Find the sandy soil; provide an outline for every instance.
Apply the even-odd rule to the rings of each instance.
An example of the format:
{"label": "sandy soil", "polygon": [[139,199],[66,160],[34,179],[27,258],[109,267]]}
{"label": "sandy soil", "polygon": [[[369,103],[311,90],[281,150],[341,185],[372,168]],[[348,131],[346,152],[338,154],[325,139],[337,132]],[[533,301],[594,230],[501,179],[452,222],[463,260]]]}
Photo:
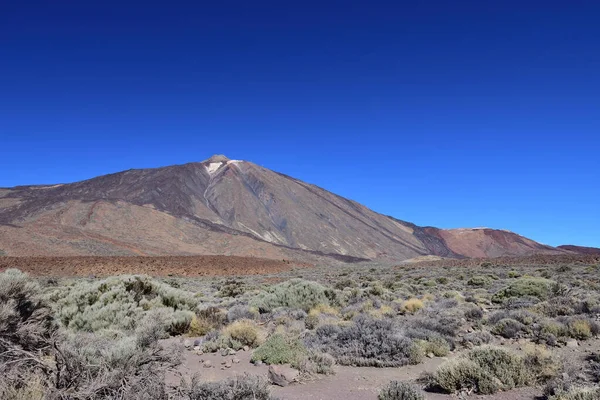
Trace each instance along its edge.
{"label": "sandy soil", "polygon": [[[272,386],[272,393],[282,399],[289,400],[349,400],[376,399],[380,389],[392,380],[409,381],[413,382],[425,372],[434,372],[439,365],[448,359],[456,357],[461,353],[453,352],[448,357],[427,359],[419,365],[396,368],[382,368],[335,366],[336,375],[319,377],[284,387]],[[255,366],[250,363],[251,352],[239,351],[236,355],[223,357],[219,354],[197,354],[193,351],[185,350],[182,364],[175,373],[171,373],[167,378],[167,384],[176,386],[182,377],[188,378],[197,373],[204,381],[217,381],[230,377],[247,373],[266,377],[268,369],[267,365]],[[577,348],[564,347],[552,350],[560,359],[574,366],[583,365],[582,361],[589,353],[600,350],[600,338],[584,342]],[[542,394],[542,388],[528,387],[486,396],[472,395],[468,399],[508,400],[533,399]],[[457,396],[437,393],[427,393],[426,398],[430,400],[449,400]],[[518,350],[525,342],[507,342],[506,346]],[[232,363],[230,368],[222,368],[222,362],[238,358],[239,363]],[[173,338],[164,342],[169,343],[182,342],[184,338]],[[202,362],[207,359],[212,363],[212,368],[204,368]]]}

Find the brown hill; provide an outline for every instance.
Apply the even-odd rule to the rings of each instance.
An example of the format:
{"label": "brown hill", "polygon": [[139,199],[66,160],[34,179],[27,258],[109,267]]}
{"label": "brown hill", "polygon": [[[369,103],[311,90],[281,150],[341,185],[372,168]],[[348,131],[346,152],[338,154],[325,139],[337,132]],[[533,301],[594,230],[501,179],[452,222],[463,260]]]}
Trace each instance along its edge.
{"label": "brown hill", "polygon": [[7,255],[73,256],[78,255],[190,255],[197,254],[249,256],[280,259],[299,259],[314,261],[324,257],[355,261],[363,259],[402,260],[428,255],[454,258],[467,257],[489,257],[538,253],[559,254],[569,251],[545,246],[510,232],[491,230],[444,230],[422,227],[377,213],[360,204],[336,195],[321,188],[245,161],[230,160],[223,156],[214,156],[206,161],[152,169],[130,170],[75,183],[43,186],[22,186],[0,190],[0,249]]}
{"label": "brown hill", "polygon": [[559,249],[569,251],[574,253],[592,255],[600,255],[600,248],[571,245],[563,245],[556,247]]}

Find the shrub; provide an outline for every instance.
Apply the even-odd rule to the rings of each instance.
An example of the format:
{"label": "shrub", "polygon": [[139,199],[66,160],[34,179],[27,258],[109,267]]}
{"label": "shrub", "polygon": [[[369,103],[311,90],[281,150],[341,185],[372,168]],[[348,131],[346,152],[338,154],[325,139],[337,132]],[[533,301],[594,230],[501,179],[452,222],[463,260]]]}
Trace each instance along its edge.
{"label": "shrub", "polygon": [[252,361],[256,361],[260,360],[269,364],[286,364],[288,363],[294,366],[298,366],[303,359],[307,356],[307,350],[302,342],[297,338],[278,333],[276,333],[267,338],[267,340],[252,353]]}
{"label": "shrub", "polygon": [[574,338],[582,340],[589,339],[592,335],[592,330],[591,325],[589,321],[585,319],[575,319],[570,321],[568,327],[570,336]]}
{"label": "shrub", "polygon": [[264,341],[262,333],[254,321],[242,319],[243,320],[238,320],[227,326],[223,329],[223,334],[228,336],[232,339],[242,344],[242,346],[256,347]]}
{"label": "shrub", "polygon": [[223,310],[217,307],[209,306],[209,307],[201,309],[197,311],[197,317],[199,325],[205,328],[206,332],[213,330],[220,329],[225,323],[227,317]]}
{"label": "shrub", "polygon": [[52,316],[52,311],[42,295],[39,285],[25,274],[15,269],[8,269],[0,275],[0,363],[20,358],[29,352],[41,350],[49,346],[51,337],[56,329]]}
{"label": "shrub", "polygon": [[472,321],[477,321],[482,319],[484,314],[482,309],[479,307],[472,305],[474,306],[469,306],[467,310],[465,310],[464,314],[466,319]]}
{"label": "shrub", "polygon": [[556,282],[544,278],[524,277],[516,280],[507,287],[494,294],[491,300],[498,303],[510,298],[529,297],[534,297],[540,300],[547,300],[550,294],[553,286]]}
{"label": "shrub", "polygon": [[523,324],[517,321],[510,318],[506,318],[497,322],[493,328],[492,333],[499,335],[505,338],[515,338],[519,337],[523,333],[527,332],[527,327]]}
{"label": "shrub", "polygon": [[137,324],[149,310],[159,308],[166,308],[174,312],[181,311],[185,313],[173,313],[173,321],[166,321],[176,331],[181,330],[181,321],[191,322],[191,312],[195,310],[197,305],[197,300],[192,293],[184,291],[145,276],[119,276],[93,282],[78,281],[72,285],[55,289],[50,293],[49,299],[61,324],[71,329],[80,331],[95,332],[105,329],[128,330],[134,330]]}
{"label": "shrub", "polygon": [[554,396],[549,397],[549,400],[596,400],[600,399],[600,388],[576,388],[569,391],[558,394]]}
{"label": "shrub", "polygon": [[420,340],[416,342],[422,350],[425,355],[431,353],[437,357],[444,357],[448,355],[450,351],[450,346],[447,341],[443,338],[438,336],[433,336],[425,340]]}
{"label": "shrub", "polygon": [[412,298],[403,302],[401,308],[403,312],[413,314],[420,310],[424,307],[424,303],[420,300],[416,298]]}
{"label": "shrub", "polygon": [[545,382],[557,375],[560,369],[560,365],[549,350],[541,346],[527,345],[524,349],[525,354],[524,359],[525,364],[530,373],[540,382]]}
{"label": "shrub", "polygon": [[243,282],[234,280],[227,280],[221,285],[220,289],[216,296],[223,297],[231,297],[235,298],[245,293],[246,288]]}
{"label": "shrub", "polygon": [[4,382],[0,386],[2,398],[29,394],[33,399],[36,389],[28,379],[34,380],[33,371],[45,365],[40,358],[51,350],[52,338],[56,331],[56,326],[53,321],[51,310],[41,293],[39,285],[22,272],[14,269],[9,269],[0,274],[0,376]]}
{"label": "shrub", "polygon": [[300,364],[299,369],[304,372],[308,373],[312,373],[330,375],[335,373],[333,367],[335,364],[335,359],[330,355],[326,353],[322,353],[317,351],[308,351],[308,357]]}
{"label": "shrub", "polygon": [[490,278],[491,277],[478,275],[479,276],[474,276],[470,278],[467,282],[468,286],[481,287],[488,286],[492,283],[492,279]]}
{"label": "shrub", "polygon": [[315,332],[307,336],[305,341],[308,348],[331,354],[338,363],[345,365],[389,367],[394,367],[409,364],[416,364],[421,361],[423,355],[421,349],[410,339],[401,335],[398,328],[394,322],[384,319],[375,319],[360,314],[350,326],[325,325],[318,327]]}
{"label": "shrub", "polygon": [[269,389],[269,384],[264,378],[253,375],[244,375],[218,382],[201,382],[198,376],[194,376],[189,384],[185,382],[181,390],[184,399],[191,400],[272,400]]}
{"label": "shrub", "polygon": [[254,319],[257,317],[257,313],[252,311],[248,306],[242,305],[236,305],[231,308],[227,313],[227,319],[230,323],[240,319]]}
{"label": "shrub", "polygon": [[477,332],[468,333],[463,337],[461,342],[465,346],[479,346],[490,343],[493,339],[493,336],[489,332],[485,331],[475,331]]}
{"label": "shrub", "polygon": [[426,400],[422,392],[414,386],[404,382],[396,381],[392,381],[380,391],[378,396],[378,400]]}
{"label": "shrub", "polygon": [[445,392],[452,393],[463,390],[474,391],[481,394],[491,394],[496,392],[500,389],[498,383],[491,375],[481,370],[480,366],[468,359],[458,358],[447,362],[439,366],[433,375],[433,381],[435,385]]}
{"label": "shrub", "polygon": [[504,389],[510,389],[528,384],[531,380],[531,376],[522,357],[512,352],[502,348],[494,347],[482,347],[471,350],[468,354],[467,357],[485,371],[502,382]]}
{"label": "shrub", "polygon": [[327,289],[318,283],[296,278],[273,286],[259,294],[252,300],[251,305],[255,307],[262,313],[267,313],[278,307],[285,307],[301,309],[307,312],[312,308],[319,304],[329,304],[329,300],[327,296]]}
{"label": "shrub", "polygon": [[452,360],[440,366],[433,375],[433,382],[443,390],[450,393],[465,389],[474,391],[481,394],[491,394],[496,392],[521,386],[531,383],[532,377],[523,358],[505,349],[492,347],[482,347],[471,350],[465,357]]}
{"label": "shrub", "polygon": [[205,320],[201,320],[195,315],[190,322],[189,328],[187,334],[190,336],[204,336],[214,328],[205,322]]}

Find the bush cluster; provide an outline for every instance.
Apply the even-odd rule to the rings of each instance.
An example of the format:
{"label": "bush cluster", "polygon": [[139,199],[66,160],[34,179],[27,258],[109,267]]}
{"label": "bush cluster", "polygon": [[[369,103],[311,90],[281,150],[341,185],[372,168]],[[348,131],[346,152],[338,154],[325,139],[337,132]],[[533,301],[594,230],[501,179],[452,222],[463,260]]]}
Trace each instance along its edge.
{"label": "bush cluster", "polygon": [[402,335],[400,327],[391,320],[381,319],[376,319],[364,315],[360,315],[354,319],[353,323],[349,326],[325,325],[319,327],[311,334],[306,337],[305,342],[308,348],[331,354],[339,364],[346,365],[388,367],[395,367],[410,364],[416,364],[420,362],[423,356],[421,348],[409,338]]}
{"label": "bush cluster", "polygon": [[79,281],[71,285],[57,288],[50,293],[49,299],[55,311],[56,316],[63,326],[76,331],[96,332],[102,330],[133,330],[150,309],[167,308],[172,316],[166,328],[174,334],[184,333],[189,327],[198,304],[198,300],[192,293],[181,290],[146,276],[117,276],[94,282]]}

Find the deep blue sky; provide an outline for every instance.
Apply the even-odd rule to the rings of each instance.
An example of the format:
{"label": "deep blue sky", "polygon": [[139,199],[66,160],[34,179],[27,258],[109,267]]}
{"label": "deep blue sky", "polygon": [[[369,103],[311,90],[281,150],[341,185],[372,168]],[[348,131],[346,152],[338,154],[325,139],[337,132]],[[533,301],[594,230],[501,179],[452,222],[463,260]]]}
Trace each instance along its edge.
{"label": "deep blue sky", "polygon": [[69,182],[130,168],[152,167],[203,160],[216,153],[250,161],[304,180],[363,203],[377,211],[419,224],[449,227],[486,226],[509,229],[547,244],[573,243],[600,247],[600,3],[596,1],[346,1],[335,2],[239,1],[207,2],[50,1],[42,2],[3,1],[0,8],[0,185]]}

